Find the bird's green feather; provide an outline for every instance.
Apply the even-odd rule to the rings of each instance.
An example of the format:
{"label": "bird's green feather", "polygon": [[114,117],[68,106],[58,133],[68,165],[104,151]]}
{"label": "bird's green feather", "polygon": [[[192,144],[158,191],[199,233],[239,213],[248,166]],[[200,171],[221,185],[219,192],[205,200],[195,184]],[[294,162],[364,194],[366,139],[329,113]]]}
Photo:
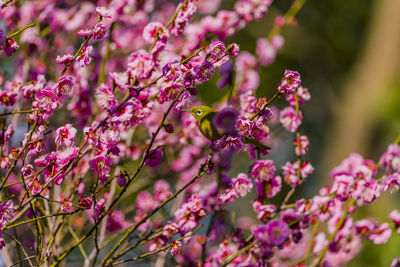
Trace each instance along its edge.
{"label": "bird's green feather", "polygon": [[213,118],[217,113],[215,110],[210,107],[206,106],[197,106],[190,109],[190,110],[192,114],[198,123],[200,131],[206,138],[212,141],[214,141],[222,137],[222,136],[218,131],[212,122]]}

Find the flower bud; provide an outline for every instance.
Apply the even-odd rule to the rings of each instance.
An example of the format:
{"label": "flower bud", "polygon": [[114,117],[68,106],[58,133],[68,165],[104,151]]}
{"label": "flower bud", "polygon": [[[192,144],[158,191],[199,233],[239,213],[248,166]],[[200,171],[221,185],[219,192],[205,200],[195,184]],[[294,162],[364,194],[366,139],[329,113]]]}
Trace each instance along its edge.
{"label": "flower bud", "polygon": [[164,128],[167,133],[172,133],[174,132],[174,128],[172,124],[170,123],[166,124],[164,124]]}

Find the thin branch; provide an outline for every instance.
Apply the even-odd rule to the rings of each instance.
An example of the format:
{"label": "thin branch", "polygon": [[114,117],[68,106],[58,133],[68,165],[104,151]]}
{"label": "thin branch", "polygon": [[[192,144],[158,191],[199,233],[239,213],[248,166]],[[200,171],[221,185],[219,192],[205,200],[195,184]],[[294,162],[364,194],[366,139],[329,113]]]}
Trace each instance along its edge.
{"label": "thin branch", "polygon": [[[8,37],[7,35],[7,39],[8,39],[20,34],[21,33],[25,30],[31,27],[35,26],[35,23],[32,23],[28,25],[23,27],[15,32],[11,34]],[[3,5],[4,6],[6,3],[3,4]]]}
{"label": "thin branch", "polygon": [[[4,234],[13,240],[21,247],[22,251],[24,254],[30,265],[30,266],[34,266],[33,265],[30,259],[32,257],[28,256],[28,255],[21,242],[17,239],[10,235],[5,232],[2,234]],[[36,257],[36,255],[33,255],[33,257]]]}
{"label": "thin branch", "polygon": [[26,143],[19,153],[18,154],[12,163],[1,183],[0,186],[0,191],[2,190],[9,176],[16,166],[16,165],[18,161],[24,153],[27,148],[30,144],[31,139],[34,132],[37,126],[38,125],[36,121],[35,122],[32,128],[29,133]]}
{"label": "thin branch", "polygon": [[1,7],[2,9],[6,7],[7,5],[13,1],[14,0],[9,0],[5,1]]}
{"label": "thin branch", "polygon": [[256,244],[256,242],[255,240],[253,241],[244,247],[233,254],[225,260],[222,264],[222,266],[225,266],[232,262],[235,259],[240,255],[247,252],[249,250]]}
{"label": "thin branch", "polygon": [[356,199],[351,199],[345,207],[344,210],[344,212],[333,233],[329,236],[328,243],[324,248],[316,260],[311,266],[316,266],[320,264],[323,259],[329,248],[329,246],[334,239],[335,239],[336,235],[340,229],[343,225],[346,219],[348,212],[350,206],[354,205],[354,204],[356,201]]}
{"label": "thin branch", "polygon": [[[295,17],[301,9],[305,3],[307,1],[305,0],[295,0],[289,9],[284,16],[285,21],[285,25],[286,25],[290,24]],[[280,34],[282,30],[282,26],[276,25],[275,24],[268,37],[271,37],[275,35]]]}
{"label": "thin branch", "polygon": [[19,226],[29,223],[41,220],[46,218],[60,216],[67,215],[71,215],[76,212],[75,210],[75,212],[67,213],[60,213],[48,215],[43,216],[34,218],[27,220],[14,224],[5,226],[6,227],[0,228],[3,230],[10,229]]}
{"label": "thin branch", "polygon": [[32,256],[25,257],[25,258],[18,261],[11,265],[9,266],[11,267],[15,266],[27,260],[30,261],[28,260],[37,256],[35,255],[30,255]]}
{"label": "thin branch", "polygon": [[307,249],[304,255],[300,261],[296,262],[294,266],[298,266],[303,263],[304,265],[312,250],[314,242],[314,238],[318,231],[319,226],[319,222],[320,221],[316,220],[311,231],[311,235],[308,244]]}
{"label": "thin branch", "polygon": [[102,59],[102,63],[101,65],[100,72],[98,80],[98,85],[99,85],[104,82],[105,78],[105,72],[106,64],[110,55],[110,49],[112,41],[112,33],[114,28],[115,22],[113,22],[110,27],[108,40],[107,41],[106,45],[106,49]]}
{"label": "thin branch", "polygon": [[134,258],[120,261],[113,263],[110,265],[107,266],[113,266],[127,262],[136,261],[143,258],[168,250],[172,245],[175,242],[177,242],[187,238],[193,236],[195,232],[199,230],[202,226],[203,228],[203,224],[201,224],[190,233],[184,236],[177,239],[168,245],[165,246],[155,251],[146,253]]}
{"label": "thin branch", "polygon": [[0,116],[6,116],[16,114],[21,114],[30,113],[38,111],[43,111],[40,109],[32,109],[30,110],[26,110],[14,111],[3,113],[0,114]]}
{"label": "thin branch", "polygon": [[[81,243],[80,245],[79,243],[78,247],[81,252],[81,253],[85,260],[86,258],[87,260],[87,255]],[[77,235],[75,233],[71,227],[72,226],[68,226],[68,229],[71,234],[76,241],[80,240],[79,239]]]}
{"label": "thin branch", "polygon": [[[132,227],[127,231],[124,235],[109,252],[105,257],[104,256],[103,262],[110,258],[114,253],[121,245],[134,231],[138,229],[139,226],[145,222],[164,206],[173,199],[175,198],[182,192],[199,178],[207,172],[204,169],[206,165],[207,162],[200,167],[199,171],[195,177],[194,177],[186,184],[172,195],[161,203],[159,206],[149,213]],[[107,265],[110,262],[106,262]]]}
{"label": "thin branch", "polygon": [[400,135],[399,135],[394,142],[394,144],[395,144],[399,145],[400,143]]}
{"label": "thin branch", "polygon": [[82,50],[86,45],[89,41],[92,36],[94,29],[97,24],[102,21],[102,17],[100,16],[94,27],[91,30],[91,31],[76,53],[75,54],[71,61],[70,61],[67,63],[57,79],[57,81],[64,75],[69,68],[74,62],[79,55]]}
{"label": "thin branch", "polygon": [[277,91],[270,100],[268,100],[266,104],[254,114],[248,119],[251,121],[252,121],[258,116],[264,112],[264,111],[275,99],[281,95],[282,94],[278,91]]}

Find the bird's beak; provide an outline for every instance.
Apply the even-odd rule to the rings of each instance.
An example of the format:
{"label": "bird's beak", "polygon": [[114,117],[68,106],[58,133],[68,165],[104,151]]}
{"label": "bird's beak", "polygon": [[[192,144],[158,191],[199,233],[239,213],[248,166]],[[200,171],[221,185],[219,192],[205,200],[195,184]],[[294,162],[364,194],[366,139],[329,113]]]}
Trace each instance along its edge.
{"label": "bird's beak", "polygon": [[190,109],[181,109],[181,111],[186,112],[191,112]]}

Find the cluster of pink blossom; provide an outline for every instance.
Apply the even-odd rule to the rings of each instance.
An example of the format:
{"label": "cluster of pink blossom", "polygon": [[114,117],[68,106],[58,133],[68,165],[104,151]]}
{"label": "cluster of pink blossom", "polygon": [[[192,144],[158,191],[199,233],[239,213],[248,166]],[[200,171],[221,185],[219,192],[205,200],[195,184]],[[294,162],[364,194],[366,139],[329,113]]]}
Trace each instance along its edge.
{"label": "cluster of pink blossom", "polygon": [[[284,42],[281,29],[292,22],[304,1],[295,0],[287,15],[276,18],[271,34],[258,40],[255,55],[240,49],[237,43],[226,44],[225,40],[254,20],[261,20],[267,13],[273,0],[236,0],[232,10],[219,10],[220,0],[182,0],[175,7],[171,1],[137,0],[83,1],[70,4],[66,1],[38,1],[17,4],[3,0],[0,17],[6,28],[0,32],[0,57],[12,56],[15,63],[12,77],[1,73],[0,86],[1,121],[0,246],[13,263],[26,261],[31,265],[55,266],[64,261],[80,260],[86,265],[111,266],[150,257],[171,266],[282,266],[306,264],[336,266],[348,262],[360,252],[364,238],[378,245],[387,242],[393,232],[400,233],[400,211],[392,210],[388,222],[379,222],[372,218],[354,220],[351,215],[357,207],[371,203],[387,191],[394,192],[400,188],[400,145],[392,143],[377,163],[354,153],[331,172],[332,185],[324,187],[311,199],[290,200],[295,191],[315,169],[307,158],[310,140],[300,132],[303,116],[300,109],[311,97],[296,71],[286,70],[272,97],[256,97],[260,82],[259,68],[273,63]],[[221,133],[217,140],[210,141],[189,108],[202,105],[196,87],[207,82],[219,72],[217,86],[228,93],[228,100],[213,105],[219,111],[206,119],[212,134]],[[273,129],[283,127],[293,139],[293,159],[280,166],[273,160],[280,139],[271,134]],[[247,216],[235,217],[231,206],[244,200],[251,208]],[[248,173],[236,169],[235,163],[247,156]],[[271,104],[279,99],[286,100],[287,106],[280,110]],[[279,196],[283,199],[278,206],[269,200]],[[318,226],[326,222],[327,232]],[[392,261],[398,267],[399,258]]]}

